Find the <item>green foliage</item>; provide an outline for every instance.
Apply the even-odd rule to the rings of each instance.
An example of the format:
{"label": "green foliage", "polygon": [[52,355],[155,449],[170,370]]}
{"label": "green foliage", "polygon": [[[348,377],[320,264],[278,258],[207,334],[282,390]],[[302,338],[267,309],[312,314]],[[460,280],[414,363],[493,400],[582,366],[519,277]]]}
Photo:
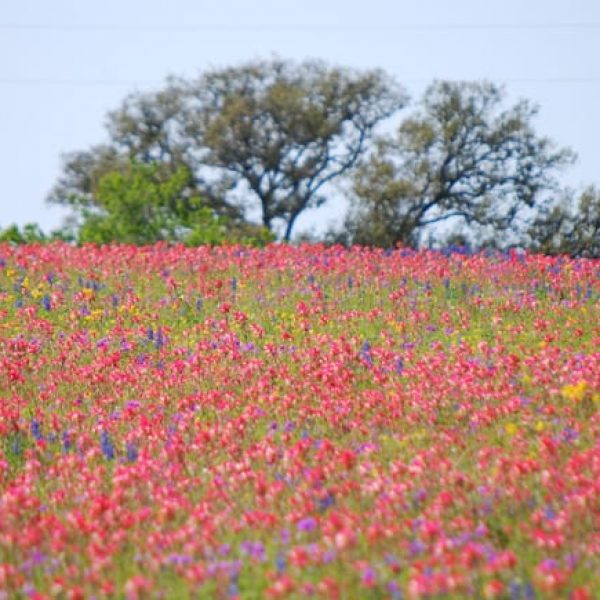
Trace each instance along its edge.
{"label": "green foliage", "polygon": [[350,242],[390,247],[398,242],[417,246],[426,228],[445,221],[465,223],[482,243],[490,233],[497,245],[515,243],[522,234],[528,217],[546,192],[556,189],[555,171],[573,160],[572,152],[563,148],[556,150],[548,139],[535,134],[531,122],[537,110],[524,100],[505,110],[502,89],[490,83],[436,82],[425,91],[419,110],[402,122],[395,137],[378,139],[376,151],[358,169],[353,183],[354,205],[346,224],[346,236]]}
{"label": "green foliage", "polygon": [[164,172],[159,165],[131,162],[124,170],[109,172],[99,179],[96,194],[96,207],[92,209],[83,202],[79,205],[82,221],[78,236],[80,242],[108,243],[113,241],[135,244],[149,244],[162,240],[181,241],[189,245],[216,244],[225,241],[225,228],[222,220],[197,197],[187,197],[185,192],[190,175],[188,170],[181,166],[172,174]]}
{"label": "green foliage", "polygon": [[15,223],[0,232],[0,242],[11,242],[17,244],[33,243],[45,241],[46,237],[37,224],[30,223],[25,225],[21,230]]}
{"label": "green foliage", "polygon": [[263,247],[276,241],[276,237],[274,233],[265,226],[251,223],[241,223],[233,227],[230,227],[227,232],[227,241],[238,243],[246,246]]}
{"label": "green foliage", "polygon": [[44,233],[41,229],[38,224],[33,223],[29,223],[20,228],[14,224],[0,231],[0,242],[10,242],[16,244],[22,244],[45,243],[57,240],[68,241],[72,241],[72,238],[67,231],[55,230],[48,234]]}

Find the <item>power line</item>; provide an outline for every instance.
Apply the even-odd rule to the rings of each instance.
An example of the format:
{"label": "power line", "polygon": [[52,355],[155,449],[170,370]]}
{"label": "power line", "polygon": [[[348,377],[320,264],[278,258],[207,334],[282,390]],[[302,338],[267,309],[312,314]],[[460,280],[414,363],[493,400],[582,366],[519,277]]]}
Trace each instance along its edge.
{"label": "power line", "polygon": [[164,80],[160,81],[156,80],[151,81],[149,80],[144,81],[140,80],[116,80],[102,79],[96,80],[70,79],[34,78],[12,79],[9,78],[5,79],[0,79],[0,85],[17,86],[54,86],[77,87],[99,87],[122,86],[132,86],[143,85],[147,86],[160,85],[165,84]]}
{"label": "power line", "polygon": [[560,23],[453,23],[439,24],[431,23],[354,25],[318,24],[240,25],[214,24],[210,25],[193,24],[187,25],[179,25],[107,24],[103,25],[93,24],[52,24],[30,23],[0,23],[0,30],[7,31],[87,32],[163,33],[226,32],[275,32],[279,31],[292,32],[356,32],[375,31],[379,32],[390,31],[434,31],[497,30],[503,31],[514,30],[537,30],[550,31],[554,30],[593,31],[600,29],[600,22],[564,22]]}
{"label": "power line", "polygon": [[[86,87],[137,86],[150,86],[163,85],[166,80],[145,80],[79,79],[39,78],[0,78],[0,85],[29,86]],[[505,84],[576,85],[581,84],[600,84],[600,76],[596,77],[558,77],[542,78],[536,77],[516,78],[486,77]],[[447,79],[453,81],[466,81],[468,78],[439,78],[433,77],[428,79],[420,78],[404,78],[395,76],[401,83],[410,84],[419,84],[428,83],[435,79]],[[470,79],[480,79],[476,77]]]}

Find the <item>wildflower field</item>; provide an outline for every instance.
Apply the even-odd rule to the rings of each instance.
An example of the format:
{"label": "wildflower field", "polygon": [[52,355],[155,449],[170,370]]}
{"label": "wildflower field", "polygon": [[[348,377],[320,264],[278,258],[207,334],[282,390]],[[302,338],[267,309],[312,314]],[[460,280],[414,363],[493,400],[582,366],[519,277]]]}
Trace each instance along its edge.
{"label": "wildflower field", "polygon": [[237,247],[210,248],[46,245],[11,247],[0,244],[0,598],[476,598],[600,598],[600,261],[509,254],[355,249],[275,245],[260,250]]}

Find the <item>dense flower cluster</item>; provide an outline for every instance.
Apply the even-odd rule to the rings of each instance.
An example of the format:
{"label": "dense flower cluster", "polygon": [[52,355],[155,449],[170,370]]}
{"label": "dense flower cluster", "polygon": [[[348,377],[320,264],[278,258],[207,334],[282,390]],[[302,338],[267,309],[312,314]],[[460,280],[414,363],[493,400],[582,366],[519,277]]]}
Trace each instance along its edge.
{"label": "dense flower cluster", "polygon": [[275,246],[259,250],[236,247],[186,249],[164,245],[142,248],[123,246],[76,248],[60,244],[0,249],[0,598],[433,598],[509,598],[568,597],[578,600],[597,597],[600,577],[600,261],[508,254],[478,254]]}

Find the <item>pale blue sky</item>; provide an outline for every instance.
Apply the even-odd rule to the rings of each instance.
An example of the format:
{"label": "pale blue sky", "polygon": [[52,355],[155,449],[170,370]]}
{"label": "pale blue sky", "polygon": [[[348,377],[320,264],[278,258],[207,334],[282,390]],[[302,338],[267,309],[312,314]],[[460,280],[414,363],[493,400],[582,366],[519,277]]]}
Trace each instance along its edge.
{"label": "pale blue sky", "polygon": [[[428,82],[435,79],[488,79],[505,83],[512,99],[522,96],[541,104],[537,130],[574,149],[580,155],[577,165],[564,175],[565,183],[574,186],[600,181],[600,61],[600,2],[596,0],[368,0],[294,0],[220,0],[213,2],[198,0],[2,0],[0,7],[0,169],[2,184],[0,200],[0,225],[38,221],[46,230],[59,224],[64,213],[44,203],[45,196],[59,174],[61,153],[86,148],[105,139],[103,124],[106,112],[116,107],[128,92],[159,87],[168,73],[190,76],[209,66],[224,66],[275,53],[286,59],[321,58],[336,64],[360,68],[380,67],[395,75],[415,100]],[[308,213],[299,224],[300,231],[340,214],[343,201],[335,199],[325,211]]]}

